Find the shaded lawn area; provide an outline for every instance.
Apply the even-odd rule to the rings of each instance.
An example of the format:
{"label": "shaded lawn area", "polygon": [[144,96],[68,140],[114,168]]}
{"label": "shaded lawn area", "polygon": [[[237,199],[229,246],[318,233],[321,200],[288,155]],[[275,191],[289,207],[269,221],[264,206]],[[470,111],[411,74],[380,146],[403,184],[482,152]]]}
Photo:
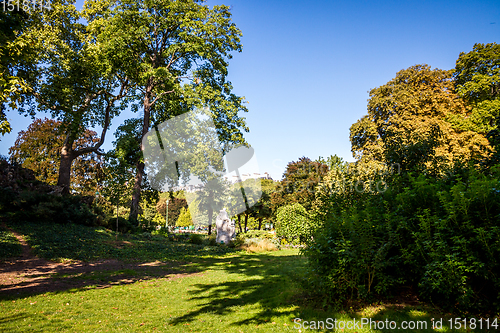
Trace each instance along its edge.
{"label": "shaded lawn area", "polygon": [[[199,258],[182,265],[183,273],[158,277],[146,276],[132,283],[101,286],[90,286],[34,295],[16,295],[0,296],[0,331],[17,332],[52,332],[59,331],[76,332],[260,332],[299,332],[293,318],[300,318],[309,322],[331,318],[347,321],[356,318],[359,322],[362,317],[370,317],[374,321],[394,320],[398,325],[405,321],[426,321],[429,329],[398,330],[408,332],[437,332],[431,329],[432,319],[440,317],[436,312],[422,307],[392,307],[383,305],[367,307],[360,312],[344,313],[329,312],[308,307],[303,298],[303,292],[297,280],[304,271],[306,259],[298,254],[298,250],[284,250],[274,252],[255,254],[238,253],[222,257],[211,257]],[[337,332],[387,332],[392,330],[346,329]],[[54,278],[68,278],[60,274]],[[313,331],[324,333],[327,329]],[[74,276],[69,278],[77,279],[82,277]],[[445,328],[442,332],[451,332]],[[470,330],[459,330],[466,333]]]}
{"label": "shaded lawn area", "polygon": [[73,224],[39,223],[33,222],[16,224],[8,221],[7,225],[14,230],[23,235],[35,255],[49,260],[62,261],[74,260],[83,261],[89,261],[107,259],[115,259],[127,261],[181,260],[187,259],[193,256],[197,257],[204,256],[222,255],[236,252],[236,250],[226,247],[191,244],[184,242],[173,242],[160,235],[119,234],[117,238],[115,232],[99,227],[89,227]]}
{"label": "shaded lawn area", "polygon": [[[33,267],[22,265],[23,257],[14,262],[4,262],[2,267],[21,264],[22,269],[13,284],[19,288],[10,290],[7,285],[0,286],[0,331],[11,332],[107,332],[299,332],[311,327],[313,321],[326,323],[328,318],[345,322],[370,318],[373,322],[389,320],[399,326],[405,321],[426,323],[427,328],[389,330],[362,328],[336,330],[340,332],[456,332],[470,332],[470,329],[448,330],[447,321],[451,315],[445,315],[432,307],[381,304],[366,307],[359,311],[335,312],[313,308],[300,284],[306,273],[306,259],[295,249],[252,254],[218,246],[214,247],[167,241],[165,238],[136,235],[121,235],[116,241],[114,233],[106,230],[75,225],[27,224],[9,226],[23,235],[39,258],[34,258]],[[443,316],[443,330],[433,330],[431,324]],[[301,318],[300,328],[294,318]],[[327,332],[327,328],[310,331]],[[31,289],[30,283],[37,285]],[[43,258],[59,261],[47,261]]]}
{"label": "shaded lawn area", "polygon": [[14,235],[1,224],[0,225],[0,261],[8,258],[15,257],[21,255],[22,250],[21,245],[17,240]]}

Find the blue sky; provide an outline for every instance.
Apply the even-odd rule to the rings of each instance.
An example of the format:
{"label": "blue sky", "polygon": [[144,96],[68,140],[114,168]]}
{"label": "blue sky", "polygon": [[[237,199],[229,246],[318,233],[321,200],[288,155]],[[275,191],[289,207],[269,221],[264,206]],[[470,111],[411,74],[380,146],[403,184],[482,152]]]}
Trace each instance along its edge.
{"label": "blue sky", "polygon": [[[261,172],[268,171],[274,179],[280,179],[287,163],[304,156],[314,159],[336,154],[349,161],[353,160],[350,150],[349,127],[365,114],[369,90],[384,84],[394,77],[398,71],[416,64],[428,64],[434,68],[452,69],[460,53],[470,51],[475,43],[500,43],[500,1],[387,1],[383,2],[345,1],[310,1],[210,0],[207,5],[224,4],[232,7],[233,21],[243,32],[243,52],[234,54],[229,67],[229,78],[237,95],[244,96],[249,102],[246,117],[250,132],[244,136],[255,150]],[[9,116],[14,132],[0,139],[0,155],[7,155],[20,130],[26,129],[31,120],[10,111]],[[111,135],[125,116],[112,122]],[[113,138],[109,136],[104,149],[111,149]]]}

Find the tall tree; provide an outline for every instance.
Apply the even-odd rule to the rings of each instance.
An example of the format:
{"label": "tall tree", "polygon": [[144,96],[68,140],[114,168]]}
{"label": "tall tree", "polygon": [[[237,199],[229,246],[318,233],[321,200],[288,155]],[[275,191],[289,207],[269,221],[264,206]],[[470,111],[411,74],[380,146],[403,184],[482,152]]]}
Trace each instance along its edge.
{"label": "tall tree", "polygon": [[11,127],[6,115],[6,104],[12,109],[16,109],[18,105],[21,101],[21,97],[26,88],[25,82],[17,74],[17,69],[28,63],[33,54],[26,44],[20,45],[13,42],[22,31],[28,27],[30,23],[29,16],[27,13],[16,7],[11,11],[3,11],[0,17],[0,134],[10,133]]}
{"label": "tall tree", "polygon": [[262,224],[263,219],[271,219],[272,215],[271,194],[276,190],[277,183],[272,180],[268,179],[257,179],[261,184],[260,189],[261,187],[261,196],[255,205],[251,209],[252,215],[259,220],[258,230],[261,230]]}
{"label": "tall tree", "polygon": [[[246,111],[242,98],[233,94],[230,82],[226,81],[228,62],[232,51],[241,51],[240,39],[241,33],[230,20],[231,15],[227,6],[216,6],[211,10],[199,0],[175,1],[164,0],[148,1],[89,0],[85,4],[90,30],[98,34],[98,39],[106,49],[106,57],[112,60],[115,66],[124,70],[129,78],[138,86],[136,109],[141,109],[143,114],[141,140],[150,129],[151,119],[168,119],[171,111],[156,107],[156,104],[173,96],[182,98],[188,109],[201,106],[210,107],[222,142],[243,142],[241,130],[247,130],[244,120],[238,116],[238,111]],[[142,183],[144,175],[144,161],[138,163],[130,217],[131,221],[137,219]]]}
{"label": "tall tree", "polygon": [[[55,120],[44,118],[46,119],[37,119],[24,131],[20,131],[14,144],[9,150],[10,158],[26,168],[33,170],[38,180],[45,182],[52,185],[57,185],[59,168],[56,162],[60,160],[61,149],[66,139],[60,130],[61,122]],[[96,154],[89,154],[80,156],[74,160],[72,168],[74,175],[71,185],[71,189],[82,194],[94,194],[98,182],[102,177],[102,157]],[[99,139],[95,131],[85,130],[81,136],[73,143],[73,150],[82,149],[94,145]]]}
{"label": "tall tree", "polygon": [[455,85],[457,92],[468,104],[471,110],[469,117],[455,117],[451,120],[455,127],[462,129],[467,129],[486,135],[492,145],[495,146],[496,150],[490,162],[495,164],[500,162],[500,45],[495,43],[488,44],[475,44],[472,51],[467,53],[462,52],[456,62],[455,70],[453,75]]}
{"label": "tall tree", "polygon": [[189,208],[186,208],[182,207],[178,218],[176,222],[176,226],[183,227],[187,227],[193,225],[193,223]]}
{"label": "tall tree", "polygon": [[[188,205],[186,199],[178,197],[172,195],[172,196],[168,195],[168,196],[160,198],[156,205],[156,209],[157,213],[161,215],[162,217],[166,218],[167,208],[168,207],[168,224],[171,226],[174,226],[180,215],[181,208],[188,208]],[[171,195],[171,192],[167,193]],[[168,201],[168,205],[167,207],[167,199]]]}
{"label": "tall tree", "polygon": [[[49,112],[53,118],[61,121],[65,139],[61,149],[58,178],[58,185],[63,187],[65,193],[69,192],[71,177],[71,165],[76,158],[83,155],[98,152],[104,141],[111,119],[125,107],[125,98],[130,81],[117,70],[112,69],[101,51],[99,44],[83,22],[85,18],[74,6],[74,1],[56,0],[51,2],[51,9],[42,11],[38,16],[30,15],[36,21],[15,40],[20,45],[29,44],[37,53],[37,58],[32,60],[32,66],[28,69],[20,68],[17,73],[27,86],[21,111],[33,116],[38,112]],[[87,127],[102,127],[100,138],[94,145],[78,149],[74,144]],[[124,103],[117,106],[114,104],[121,99]]]}
{"label": "tall tree", "polygon": [[456,62],[456,66],[453,75],[455,87],[458,94],[461,97],[470,105],[471,111],[468,117],[460,122],[461,128],[468,129],[485,134],[497,128],[497,121],[500,116],[500,45],[495,43],[489,44],[475,44],[472,51],[467,53],[462,52]]}
{"label": "tall tree", "polygon": [[300,203],[306,210],[310,209],[315,197],[316,186],[319,184],[328,171],[328,166],[320,162],[313,161],[306,157],[301,157],[299,160],[288,163],[287,167],[283,175],[283,178],[278,185],[276,191],[271,196],[273,211],[275,214],[278,208],[285,205],[293,203]]}
{"label": "tall tree", "polygon": [[455,115],[467,116],[467,110],[464,103],[454,91],[451,71],[436,69],[432,70],[429,65],[416,65],[397,73],[396,77],[384,85],[371,90],[368,105],[368,113],[350,127],[350,138],[354,157],[362,162],[377,161],[381,163],[400,163],[402,168],[424,164],[440,170],[444,168],[453,166],[455,162],[465,163],[471,160],[478,159],[489,154],[491,148],[484,136],[477,133],[453,128],[452,124],[446,120]]}

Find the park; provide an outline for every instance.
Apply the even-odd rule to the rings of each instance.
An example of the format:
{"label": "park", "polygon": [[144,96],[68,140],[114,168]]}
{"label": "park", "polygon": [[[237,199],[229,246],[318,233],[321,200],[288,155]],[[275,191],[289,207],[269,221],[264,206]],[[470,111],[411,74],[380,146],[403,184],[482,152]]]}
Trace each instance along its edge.
{"label": "park", "polygon": [[[416,4],[310,3],[306,4],[270,2],[177,0],[56,0],[1,3],[0,25],[0,332],[19,332],[493,332],[500,329],[500,53],[496,15],[499,3],[486,1],[482,6],[444,1]],[[451,7],[457,9],[453,18],[440,15]]]}

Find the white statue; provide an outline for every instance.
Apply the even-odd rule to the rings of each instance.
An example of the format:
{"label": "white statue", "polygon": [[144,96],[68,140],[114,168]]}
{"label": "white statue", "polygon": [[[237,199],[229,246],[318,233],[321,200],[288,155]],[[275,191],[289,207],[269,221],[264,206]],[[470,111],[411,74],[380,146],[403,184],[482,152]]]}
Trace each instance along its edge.
{"label": "white statue", "polygon": [[223,243],[228,244],[235,236],[235,224],[234,220],[231,220],[227,212],[223,208],[220,212],[216,219],[217,234],[216,243]]}

